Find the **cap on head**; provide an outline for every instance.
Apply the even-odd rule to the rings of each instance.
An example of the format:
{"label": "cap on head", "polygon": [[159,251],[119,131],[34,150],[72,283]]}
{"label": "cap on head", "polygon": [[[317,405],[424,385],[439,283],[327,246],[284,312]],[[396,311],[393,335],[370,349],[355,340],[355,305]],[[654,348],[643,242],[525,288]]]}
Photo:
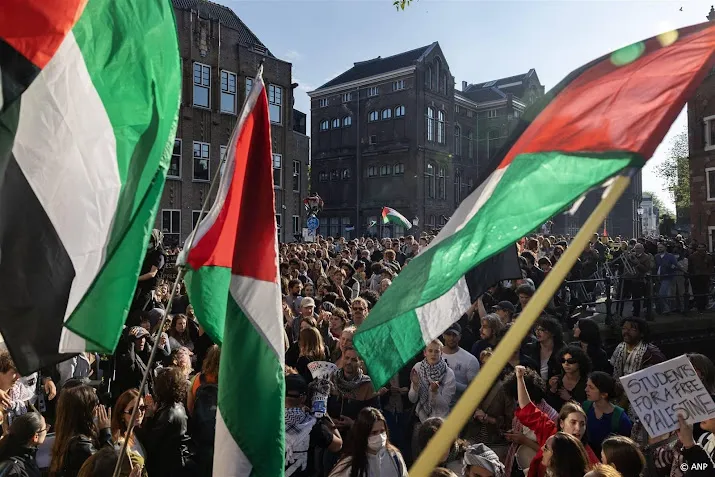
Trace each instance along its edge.
{"label": "cap on head", "polygon": [[516,312],[515,311],[515,306],[509,301],[503,300],[505,301],[500,301],[498,304],[493,306],[492,308],[496,310],[501,310],[508,311],[512,313]]}
{"label": "cap on head", "polygon": [[462,331],[461,327],[458,323],[454,323],[448,327],[447,330],[445,330],[444,334],[456,334],[460,336]]}

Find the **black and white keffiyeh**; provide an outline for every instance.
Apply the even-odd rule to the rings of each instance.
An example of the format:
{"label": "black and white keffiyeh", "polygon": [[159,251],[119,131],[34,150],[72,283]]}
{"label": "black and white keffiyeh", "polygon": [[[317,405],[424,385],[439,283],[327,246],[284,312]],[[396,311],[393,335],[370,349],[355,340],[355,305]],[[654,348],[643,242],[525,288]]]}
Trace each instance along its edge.
{"label": "black and white keffiyeh", "polygon": [[417,405],[418,411],[423,410],[428,417],[432,412],[432,407],[430,391],[430,383],[434,382],[441,383],[447,372],[447,364],[445,360],[441,359],[435,364],[429,364],[426,359],[419,363],[417,372],[420,378],[420,383],[418,391],[419,395],[419,399]]}

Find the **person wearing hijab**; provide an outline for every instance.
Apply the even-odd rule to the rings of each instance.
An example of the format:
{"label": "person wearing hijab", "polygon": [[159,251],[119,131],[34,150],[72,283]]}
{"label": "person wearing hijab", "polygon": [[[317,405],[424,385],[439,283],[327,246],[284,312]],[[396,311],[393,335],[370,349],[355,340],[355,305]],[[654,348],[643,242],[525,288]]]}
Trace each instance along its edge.
{"label": "person wearing hijab", "polygon": [[505,466],[499,459],[496,453],[492,451],[489,447],[482,443],[477,443],[467,448],[463,458],[463,477],[505,477]]}

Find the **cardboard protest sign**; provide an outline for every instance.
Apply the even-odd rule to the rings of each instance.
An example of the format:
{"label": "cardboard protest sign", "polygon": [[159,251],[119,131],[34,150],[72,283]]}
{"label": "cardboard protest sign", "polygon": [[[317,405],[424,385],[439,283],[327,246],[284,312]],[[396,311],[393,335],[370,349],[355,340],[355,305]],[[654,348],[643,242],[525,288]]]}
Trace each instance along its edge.
{"label": "cardboard protest sign", "polygon": [[651,437],[659,436],[679,428],[678,413],[682,411],[687,422],[691,424],[715,417],[715,404],[686,356],[684,355],[620,378],[632,406]]}

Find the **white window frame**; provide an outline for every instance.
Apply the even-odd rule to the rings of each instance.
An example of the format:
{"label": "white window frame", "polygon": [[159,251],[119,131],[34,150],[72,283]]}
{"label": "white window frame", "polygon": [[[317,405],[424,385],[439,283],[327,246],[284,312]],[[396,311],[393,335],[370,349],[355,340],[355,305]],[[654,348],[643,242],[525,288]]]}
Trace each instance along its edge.
{"label": "white window frame", "polygon": [[392,109],[390,108],[386,108],[382,110],[380,114],[380,118],[383,120],[388,120],[392,118]]}
{"label": "white window frame", "polygon": [[461,126],[457,125],[456,124],[454,131],[454,153],[457,157],[462,155],[462,143]]}
{"label": "white window frame", "polygon": [[393,169],[395,175],[400,175],[404,174],[404,163],[398,163],[396,164],[395,164]]}
{"label": "white window frame", "polygon": [[329,130],[330,122],[328,119],[323,119],[319,124],[319,130],[321,131],[325,131]]}
{"label": "white window frame", "polygon": [[425,169],[426,185],[426,192],[427,198],[434,198],[436,194],[435,193],[435,168],[432,163],[428,163]]}
{"label": "white window frame", "polygon": [[[273,175],[274,189],[282,189],[283,184],[282,183],[282,155],[280,154],[273,153],[272,156]],[[278,185],[275,180],[276,177],[276,171],[279,171],[278,176]],[[276,162],[279,165],[276,168]]]}
{"label": "white window frame", "polygon": [[328,98],[321,98],[318,100],[319,106],[319,108],[323,108],[328,106]]}
{"label": "white window frame", "polygon": [[343,93],[342,96],[342,103],[347,103],[352,101],[352,92],[347,92],[349,93]]}
{"label": "white window frame", "polygon": [[[269,84],[268,89],[269,116],[271,123],[278,124],[282,124],[283,114],[283,89],[280,85]],[[271,112],[272,108],[277,108],[278,112],[278,121],[275,121]]]}
{"label": "white window frame", "polygon": [[435,142],[435,121],[434,108],[428,107],[426,112],[427,124],[427,141]]}
{"label": "white window frame", "polygon": [[402,79],[401,80],[397,80],[393,81],[392,85],[392,89],[393,91],[397,91],[404,90],[405,88],[405,81],[406,80]]}
{"label": "white window frame", "polygon": [[282,218],[282,214],[276,212],[275,216],[276,224],[277,238],[280,243],[281,240]]}
{"label": "white window frame", "polygon": [[473,116],[473,111],[468,109],[466,115],[468,116],[466,117],[472,118]]}
{"label": "white window frame", "polygon": [[[208,143],[197,141],[193,141],[192,146],[192,182],[210,182],[211,178],[211,157],[210,144]],[[203,160],[207,161],[207,169],[208,175],[207,179],[196,179],[196,160]],[[200,149],[200,155],[196,157],[195,150],[196,145],[199,145]],[[203,157],[203,146],[207,146],[207,157]]]}
{"label": "white window frame", "polygon": [[[181,230],[181,209],[161,209],[161,229],[165,237],[170,236],[177,235],[180,239],[176,242],[180,242]],[[164,215],[165,211],[170,213],[170,217],[169,232],[164,232],[165,229],[164,224]],[[178,214],[178,223],[174,224],[174,213]],[[174,225],[178,226],[178,231],[174,231]]]}
{"label": "white window frame", "polygon": [[439,110],[437,114],[437,144],[446,144],[445,129],[445,111]]}
{"label": "white window frame", "polygon": [[379,170],[377,166],[373,165],[367,167],[367,177],[374,177],[378,176],[379,172]]}
{"label": "white window frame", "polygon": [[379,94],[379,86],[368,87],[368,94],[367,92],[368,97],[372,97],[380,95]]}
{"label": "white window frame", "polygon": [[490,119],[498,117],[498,110],[496,109],[489,109],[491,110],[487,110],[487,118]]}
{"label": "white window frame", "polygon": [[706,195],[706,201],[710,202],[715,201],[715,180],[712,186],[709,180],[710,172],[714,172],[714,179],[715,177],[715,167],[705,168]]}
{"label": "white window frame", "polygon": [[[174,147],[175,148],[178,142],[179,149],[178,158],[178,175],[170,175],[171,167],[167,173],[167,178],[172,179],[181,179],[182,158],[183,152],[183,141],[179,138],[175,138]],[[174,152],[174,149],[172,149],[172,154],[171,159],[172,163],[177,156]]]}
{"label": "white window frame", "polygon": [[221,145],[220,148],[220,176],[223,176],[224,172],[225,172],[226,158],[225,158],[227,150],[227,146],[225,145]]}
{"label": "white window frame", "polygon": [[437,185],[436,198],[442,200],[446,200],[446,171],[444,167],[440,166],[437,169]]}
{"label": "white window frame", "polygon": [[345,116],[342,120],[342,126],[345,127],[350,127],[352,124],[352,120],[351,116]]}
{"label": "white window frame", "polygon": [[406,110],[404,105],[399,105],[394,108],[394,117],[396,118],[405,116],[405,112]]}
{"label": "white window frame", "polygon": [[384,164],[380,166],[380,176],[388,176],[393,175],[393,165],[391,164]]}
{"label": "white window frame", "polygon": [[715,121],[715,115],[714,115],[703,118],[704,132],[705,138],[705,144],[704,151],[715,150],[715,137],[711,137],[711,130],[710,123]]}
{"label": "white window frame", "polygon": [[375,110],[368,112],[368,122],[374,122],[378,120],[379,118],[379,112]]}
{"label": "white window frame", "polygon": [[[211,66],[198,62],[193,62],[192,71],[192,78],[193,82],[192,93],[192,106],[205,109],[210,109],[211,105]],[[197,104],[196,101],[196,96],[195,92],[197,87],[206,89],[207,93],[207,105]],[[196,69],[197,65],[200,69],[199,77],[197,84]],[[204,78],[208,71],[208,78]]]}
{"label": "white window frame", "polygon": [[209,212],[208,210],[204,210],[202,215],[200,210],[192,210],[192,231],[196,229],[196,226],[201,219],[206,217],[207,216]]}
{"label": "white window frame", "polygon": [[[293,191],[296,192],[300,192],[301,186],[301,173],[302,165],[300,161],[293,160],[293,179],[294,177],[293,186]],[[297,177],[297,190],[295,186],[296,184],[295,178]]]}
{"label": "white window frame", "polygon": [[293,215],[292,218],[292,225],[293,235],[300,234],[302,233],[300,216],[298,215]]}
{"label": "white window frame", "polygon": [[[219,105],[220,112],[234,115],[236,114],[237,96],[237,74],[227,70],[220,70],[221,80],[221,95]],[[232,110],[225,110],[223,107],[223,101],[224,95],[231,96],[232,98]],[[231,78],[233,78],[233,88],[231,85]],[[224,76],[226,77],[225,86],[224,85]]]}
{"label": "white window frame", "polygon": [[340,119],[336,118],[333,118],[331,121],[331,127],[332,129],[336,129],[341,127],[341,123]]}

